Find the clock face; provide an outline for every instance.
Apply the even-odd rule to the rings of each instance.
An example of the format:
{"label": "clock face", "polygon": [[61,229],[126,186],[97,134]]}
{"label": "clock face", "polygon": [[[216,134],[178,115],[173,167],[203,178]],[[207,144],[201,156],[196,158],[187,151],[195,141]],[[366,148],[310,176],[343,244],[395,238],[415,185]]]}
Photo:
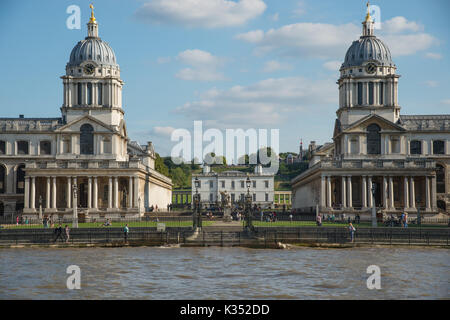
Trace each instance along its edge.
{"label": "clock face", "polygon": [[376,72],[377,66],[373,63],[369,63],[366,67],[366,72],[370,74],[372,74]]}
{"label": "clock face", "polygon": [[91,64],[88,64],[84,67],[84,71],[86,74],[90,74],[89,75],[94,73],[95,69],[95,66]]}

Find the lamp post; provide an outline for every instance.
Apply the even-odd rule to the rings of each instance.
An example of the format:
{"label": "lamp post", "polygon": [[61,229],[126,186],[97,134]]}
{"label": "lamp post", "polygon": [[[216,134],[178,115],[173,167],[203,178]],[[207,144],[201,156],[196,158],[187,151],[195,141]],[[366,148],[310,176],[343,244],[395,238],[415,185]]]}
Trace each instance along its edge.
{"label": "lamp post", "polygon": [[376,209],[375,199],[376,187],[377,187],[376,183],[372,183],[371,189],[372,201],[372,227],[377,227]]}
{"label": "lamp post", "polygon": [[194,199],[194,203],[193,222],[193,226],[194,230],[202,227],[201,215],[201,211],[200,194],[198,193],[198,189],[200,186],[200,182],[197,176],[194,181],[195,190]]}
{"label": "lamp post", "polygon": [[417,214],[417,223],[420,227],[421,223],[420,206],[420,204],[421,198],[419,193],[416,198]]}
{"label": "lamp post", "polygon": [[251,216],[252,212],[252,197],[250,193],[251,180],[250,179],[248,175],[246,181],[247,193],[245,197],[245,210],[246,218],[245,216],[246,226],[247,230],[252,231],[253,231],[252,218]]}
{"label": "lamp post", "polygon": [[42,220],[42,195],[40,195],[39,198],[39,219]]}
{"label": "lamp post", "polygon": [[73,191],[73,219],[72,228],[78,228],[78,222],[77,205],[77,185],[75,182],[72,187]]}

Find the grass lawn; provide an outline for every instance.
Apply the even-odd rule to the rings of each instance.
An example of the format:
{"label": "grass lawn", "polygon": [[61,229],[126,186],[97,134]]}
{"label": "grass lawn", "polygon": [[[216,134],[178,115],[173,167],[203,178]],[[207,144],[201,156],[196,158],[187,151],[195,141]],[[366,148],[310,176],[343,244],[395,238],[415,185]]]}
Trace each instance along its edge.
{"label": "grass lawn", "polygon": [[[291,227],[312,226],[316,226],[316,221],[283,221],[269,222],[253,221],[253,225],[257,227]],[[321,227],[348,227],[348,223],[339,223],[323,222]],[[352,224],[356,228],[360,227],[365,228],[371,227],[371,222],[363,222],[359,224]],[[446,224],[434,225],[430,225],[422,224],[421,227],[424,228],[428,228],[432,227],[439,228],[444,228],[448,226]],[[411,228],[416,228],[420,226],[413,224],[409,224],[408,227]],[[378,227],[383,227],[384,224],[378,223]],[[398,228],[400,227],[395,227]]]}

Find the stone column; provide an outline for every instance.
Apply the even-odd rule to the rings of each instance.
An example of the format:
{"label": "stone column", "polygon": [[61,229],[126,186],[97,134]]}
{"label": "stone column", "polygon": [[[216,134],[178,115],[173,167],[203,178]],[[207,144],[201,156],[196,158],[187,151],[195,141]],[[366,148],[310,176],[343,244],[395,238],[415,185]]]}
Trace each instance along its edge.
{"label": "stone column", "polygon": [[408,177],[405,176],[404,179],[404,208],[407,209],[409,208],[409,188]]}
{"label": "stone column", "polygon": [[388,192],[387,177],[385,176],[383,176],[383,207],[387,209],[388,207],[388,200],[387,202],[388,196]]}
{"label": "stone column", "polygon": [[134,206],[135,208],[139,208],[139,202],[138,204],[139,198],[139,179],[138,177],[134,177],[134,190],[133,194],[134,200]]}
{"label": "stone column", "polygon": [[50,196],[51,194],[51,188],[50,177],[47,177],[46,192],[46,204],[45,208],[48,209],[50,208],[50,204],[51,200]]}
{"label": "stone column", "polygon": [[328,208],[332,208],[332,204],[331,189],[331,176],[328,176],[327,179],[327,206]]}
{"label": "stone column", "polygon": [[393,177],[391,176],[389,176],[389,198],[390,200],[389,207],[394,209],[395,208],[394,203],[394,198],[393,181]]}
{"label": "stone column", "polygon": [[114,208],[117,209],[119,208],[119,203],[118,182],[118,176],[114,177]]}
{"label": "stone column", "polygon": [[67,177],[67,181],[66,198],[66,208],[71,208],[71,177]]}
{"label": "stone column", "polygon": [[326,204],[325,202],[326,198],[326,187],[325,182],[326,178],[323,174],[321,177],[321,183],[320,200],[320,204],[321,208],[325,208]]}
{"label": "stone column", "polygon": [[366,193],[367,191],[368,199],[368,207],[372,207],[373,205],[373,200],[374,202],[372,191],[372,176],[369,176],[368,179],[368,183]]}
{"label": "stone column", "polygon": [[94,177],[93,190],[93,207],[94,209],[98,209],[98,182],[97,177]]}
{"label": "stone column", "polygon": [[425,175],[426,184],[425,188],[426,204],[426,210],[429,211],[431,210],[430,199],[430,177],[426,176]]}
{"label": "stone column", "polygon": [[30,207],[31,209],[35,209],[35,177],[31,177],[31,190],[30,203]]}
{"label": "stone column", "polygon": [[351,208],[353,207],[352,196],[352,183],[351,176],[348,176],[347,179],[347,185],[348,201],[348,207]]}
{"label": "stone column", "polygon": [[437,189],[436,182],[436,177],[434,174],[431,178],[431,205],[433,210],[436,210],[437,208],[437,192],[436,187]]}
{"label": "stone column", "polygon": [[91,209],[92,207],[92,177],[88,177],[88,198],[87,205],[88,209]]}
{"label": "stone column", "polygon": [[30,195],[30,186],[29,177],[25,177],[24,200],[24,208],[28,209],[29,207],[30,209],[29,193]]}
{"label": "stone column", "polygon": [[341,197],[342,207],[345,208],[347,207],[346,198],[346,177],[344,176],[342,176],[342,180],[341,193]]}
{"label": "stone column", "polygon": [[362,176],[362,186],[361,190],[362,194],[362,208],[367,208],[367,191],[366,176]]}
{"label": "stone column", "polygon": [[52,189],[53,189],[52,196],[52,208],[56,210],[57,209],[57,205],[56,201],[57,197],[57,191],[56,176],[53,176],[52,179],[53,186]]}
{"label": "stone column", "polygon": [[112,195],[113,197],[112,188],[112,177],[109,177],[108,192],[108,209],[112,209]]}
{"label": "stone column", "polygon": [[415,186],[414,177],[410,177],[410,208],[416,209],[415,202]]}
{"label": "stone column", "polygon": [[133,177],[129,177],[128,195],[128,207],[129,209],[133,207]]}

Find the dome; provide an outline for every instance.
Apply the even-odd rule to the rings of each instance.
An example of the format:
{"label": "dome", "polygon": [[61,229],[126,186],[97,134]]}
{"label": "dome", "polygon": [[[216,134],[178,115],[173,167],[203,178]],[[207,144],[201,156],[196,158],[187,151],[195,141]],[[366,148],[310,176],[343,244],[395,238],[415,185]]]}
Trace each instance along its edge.
{"label": "dome", "polygon": [[114,52],[107,42],[103,42],[100,38],[96,37],[87,37],[86,39],[79,42],[77,44],[72,50],[70,56],[70,60],[67,66],[76,66],[80,65],[83,61],[92,61],[100,65],[117,66],[116,59]]}
{"label": "dome", "polygon": [[389,49],[381,40],[374,36],[363,36],[358,40],[353,42],[346,54],[344,63],[342,65],[343,68],[355,66],[361,66],[364,62],[369,61],[376,61],[380,64],[384,66],[395,66],[392,60],[391,54]]}

